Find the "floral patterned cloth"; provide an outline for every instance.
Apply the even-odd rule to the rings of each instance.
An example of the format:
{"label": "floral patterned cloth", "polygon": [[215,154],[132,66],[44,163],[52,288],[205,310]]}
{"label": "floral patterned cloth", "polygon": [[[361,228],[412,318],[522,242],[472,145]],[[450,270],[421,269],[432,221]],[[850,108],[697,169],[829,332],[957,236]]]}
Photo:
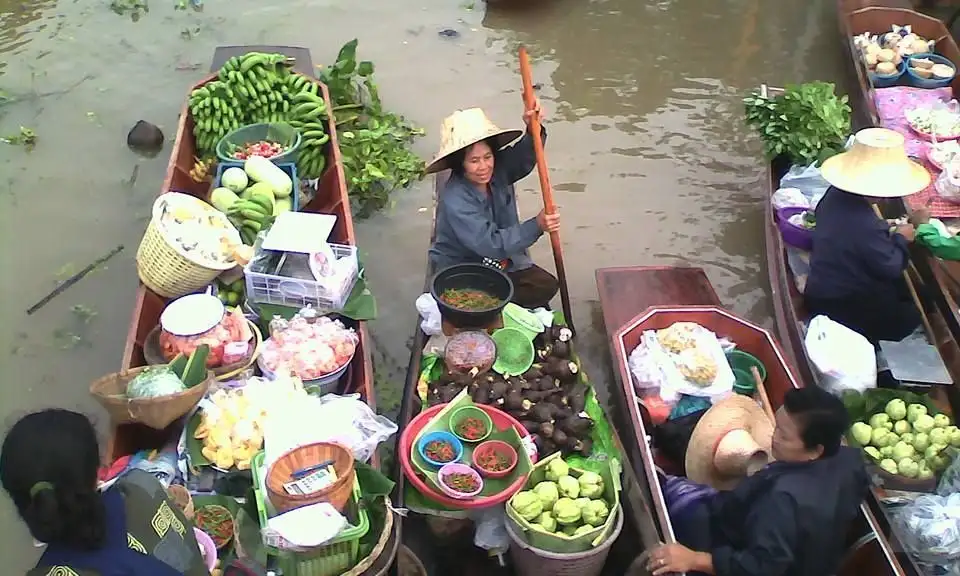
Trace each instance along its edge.
{"label": "floral patterned cloth", "polygon": [[954,97],[951,88],[926,89],[901,86],[889,87],[874,90],[874,97],[882,126],[896,131],[905,136],[907,153],[924,165],[931,174],[931,184],[921,192],[904,198],[907,204],[912,209],[927,207],[932,216],[942,218],[960,218],[960,205],[941,199],[937,193],[933,184],[940,172],[927,161],[926,154],[930,143],[912,131],[907,122],[905,112],[911,109],[930,106],[939,101],[948,102]]}

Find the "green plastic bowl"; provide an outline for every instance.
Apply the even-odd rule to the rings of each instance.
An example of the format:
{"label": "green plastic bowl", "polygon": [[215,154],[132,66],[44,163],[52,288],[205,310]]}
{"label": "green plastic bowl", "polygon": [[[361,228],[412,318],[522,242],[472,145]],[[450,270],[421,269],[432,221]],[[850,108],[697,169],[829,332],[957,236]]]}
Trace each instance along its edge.
{"label": "green plastic bowl", "polygon": [[496,359],[492,368],[495,372],[505,375],[519,375],[527,371],[533,363],[535,356],[535,350],[532,340],[522,331],[518,329],[505,327],[493,332],[492,337],[496,345]]}
{"label": "green plastic bowl", "polygon": [[735,378],[735,382],[733,386],[733,391],[738,394],[752,397],[756,391],[756,382],[751,372],[738,368],[734,368],[733,371]]}
{"label": "green plastic bowl", "polygon": [[532,341],[538,334],[542,333],[545,329],[544,325],[534,313],[514,303],[508,303],[504,308],[502,312],[504,327],[516,329],[523,333]]}
{"label": "green plastic bowl", "polygon": [[[762,381],[766,381],[767,371],[764,365],[754,356],[740,350],[733,350],[727,354],[727,359],[732,369],[745,371],[749,376],[752,367],[756,366],[759,372]],[[752,383],[752,375],[751,380]]]}
{"label": "green plastic bowl", "polygon": [[[457,438],[466,443],[476,443],[484,441],[490,435],[493,430],[493,423],[491,417],[483,410],[474,406],[463,406],[452,413],[448,421],[450,430]],[[468,418],[476,418],[482,420],[485,425],[486,431],[482,436],[475,438],[468,438],[460,434],[458,430],[461,423]]]}
{"label": "green plastic bowl", "polygon": [[301,144],[301,135],[294,127],[284,123],[259,123],[240,127],[222,138],[217,144],[216,153],[220,162],[244,162],[233,157],[232,153],[248,144],[266,140],[280,143],[286,147],[286,152],[268,159],[274,163],[292,163],[296,161],[298,151]]}

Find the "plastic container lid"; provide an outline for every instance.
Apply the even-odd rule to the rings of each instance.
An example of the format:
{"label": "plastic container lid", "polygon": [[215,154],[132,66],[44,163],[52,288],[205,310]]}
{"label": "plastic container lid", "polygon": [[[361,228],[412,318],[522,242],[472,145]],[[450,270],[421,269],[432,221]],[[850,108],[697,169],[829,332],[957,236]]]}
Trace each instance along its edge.
{"label": "plastic container lid", "polygon": [[225,311],[223,303],[215,296],[208,294],[191,294],[177,299],[170,303],[163,311],[160,318],[160,324],[163,330],[169,333],[180,336],[191,336],[204,333],[215,327],[223,318]]}
{"label": "plastic container lid", "polygon": [[454,372],[466,373],[476,368],[480,374],[488,371],[494,364],[497,357],[497,348],[494,338],[482,331],[473,330],[460,332],[450,337],[444,349],[444,363],[448,369]]}
{"label": "plastic container lid", "polygon": [[524,332],[516,328],[502,328],[493,333],[492,338],[496,345],[497,353],[496,360],[492,367],[495,372],[506,375],[519,375],[527,371],[533,363],[535,356],[535,351],[533,343]]}

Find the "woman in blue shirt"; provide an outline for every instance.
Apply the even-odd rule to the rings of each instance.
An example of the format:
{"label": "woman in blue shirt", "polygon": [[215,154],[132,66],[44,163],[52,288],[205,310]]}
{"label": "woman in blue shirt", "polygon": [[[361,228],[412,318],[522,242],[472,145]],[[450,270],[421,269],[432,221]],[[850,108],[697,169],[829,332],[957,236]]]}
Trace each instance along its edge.
{"label": "woman in blue shirt", "polygon": [[[529,308],[546,306],[559,289],[556,277],[532,263],[528,250],[542,235],[559,229],[559,215],[540,212],[536,217],[519,222],[514,183],[528,175],[536,165],[532,135],[518,130],[502,130],[496,127],[479,108],[456,111],[442,123],[441,150],[427,169],[427,174],[449,169],[451,173],[440,194],[435,216],[435,240],[429,251],[430,262],[435,270],[462,263],[493,261],[505,270],[514,283],[514,303]],[[538,105],[523,115],[527,126],[533,114],[540,112]],[[540,136],[545,143],[546,131],[542,127]],[[523,134],[522,138],[511,146],[506,146]]]}

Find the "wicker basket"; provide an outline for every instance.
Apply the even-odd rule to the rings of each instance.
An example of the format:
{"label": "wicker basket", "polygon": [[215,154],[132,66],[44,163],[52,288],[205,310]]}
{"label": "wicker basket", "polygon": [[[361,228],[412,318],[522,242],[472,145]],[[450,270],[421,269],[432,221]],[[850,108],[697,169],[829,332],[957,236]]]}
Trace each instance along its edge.
{"label": "wicker basket", "polygon": [[[167,240],[158,224],[164,206],[168,203],[196,204],[200,208],[212,208],[201,200],[190,195],[173,192],[169,192],[158,197],[153,206],[152,217],[137,251],[136,259],[139,278],[144,285],[156,294],[168,298],[176,298],[202,289],[208,285],[223,272],[236,267],[235,263],[215,265],[209,262],[201,262]],[[238,232],[235,244],[241,243]]]}
{"label": "wicker basket", "polygon": [[195,508],[192,497],[187,489],[183,485],[175,484],[171,484],[167,490],[170,499],[175,503],[178,508],[182,510],[186,519],[192,521],[194,517]]}
{"label": "wicker basket", "polygon": [[620,535],[623,524],[623,511],[617,513],[617,521],[607,538],[598,546],[588,551],[565,554],[543,551],[524,542],[521,536],[517,534],[514,526],[507,522],[506,529],[511,539],[510,554],[519,576],[599,576],[603,568],[613,543]]}
{"label": "wicker basket", "polygon": [[[267,490],[270,501],[280,513],[305,506],[328,501],[338,512],[343,510],[352,493],[355,475],[353,454],[349,449],[339,444],[327,442],[319,442],[295,448],[286,453],[270,466],[266,479]],[[304,495],[291,495],[284,490],[283,485],[291,481],[293,472],[317,465],[328,460],[332,460],[337,479],[332,485],[313,493]]]}
{"label": "wicker basket", "polygon": [[204,396],[214,378],[213,372],[208,371],[204,382],[177,394],[153,398],[129,399],[125,396],[127,384],[138,374],[147,367],[139,367],[107,375],[96,380],[90,385],[90,392],[109,414],[114,425],[140,423],[155,429],[162,430],[191,411]]}

